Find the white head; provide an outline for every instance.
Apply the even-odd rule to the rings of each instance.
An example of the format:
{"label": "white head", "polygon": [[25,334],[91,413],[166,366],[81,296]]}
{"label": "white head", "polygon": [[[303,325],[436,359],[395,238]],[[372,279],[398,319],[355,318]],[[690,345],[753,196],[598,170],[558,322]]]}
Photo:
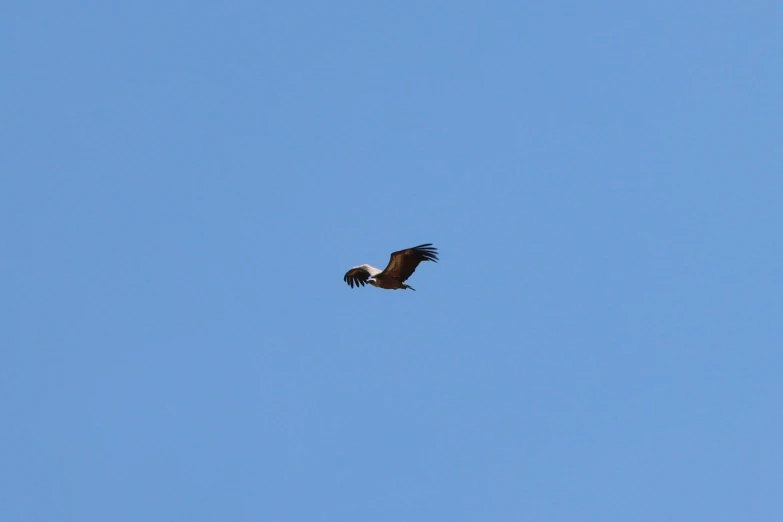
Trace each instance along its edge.
{"label": "white head", "polygon": [[370,277],[373,277],[382,272],[382,270],[380,270],[372,266],[367,264],[363,264],[353,268],[356,269],[362,269],[366,271],[370,274]]}

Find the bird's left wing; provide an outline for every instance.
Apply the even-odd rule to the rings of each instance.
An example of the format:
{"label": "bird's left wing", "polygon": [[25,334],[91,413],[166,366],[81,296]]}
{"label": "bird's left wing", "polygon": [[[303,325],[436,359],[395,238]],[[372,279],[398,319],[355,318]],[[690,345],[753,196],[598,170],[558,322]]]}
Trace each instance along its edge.
{"label": "bird's left wing", "polygon": [[389,263],[385,269],[383,274],[393,277],[401,282],[406,281],[415,271],[418,265],[423,261],[438,262],[437,249],[430,243],[411,248],[395,252],[391,254]]}

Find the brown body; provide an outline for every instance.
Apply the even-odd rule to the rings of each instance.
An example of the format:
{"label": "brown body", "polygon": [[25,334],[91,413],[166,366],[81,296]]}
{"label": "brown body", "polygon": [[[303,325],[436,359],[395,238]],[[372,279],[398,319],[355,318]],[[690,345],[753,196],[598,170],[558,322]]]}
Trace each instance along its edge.
{"label": "brown body", "polygon": [[415,291],[416,290],[404,283],[395,278],[388,276],[384,276],[380,274],[374,278],[369,279],[368,282],[374,286],[384,289],[411,289]]}

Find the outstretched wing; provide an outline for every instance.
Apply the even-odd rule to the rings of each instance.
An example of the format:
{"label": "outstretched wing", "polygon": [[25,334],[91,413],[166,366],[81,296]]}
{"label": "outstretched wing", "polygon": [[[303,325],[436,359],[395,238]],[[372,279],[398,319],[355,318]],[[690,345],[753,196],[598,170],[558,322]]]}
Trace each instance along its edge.
{"label": "outstretched wing", "polygon": [[393,277],[401,282],[406,281],[414,272],[419,264],[423,261],[438,262],[437,249],[430,243],[399,251],[391,254],[389,263],[383,272],[385,276]]}
{"label": "outstretched wing", "polygon": [[371,276],[370,272],[363,268],[355,267],[350,270],[346,273],[344,277],[344,281],[352,287],[365,286],[367,283],[367,279]]}

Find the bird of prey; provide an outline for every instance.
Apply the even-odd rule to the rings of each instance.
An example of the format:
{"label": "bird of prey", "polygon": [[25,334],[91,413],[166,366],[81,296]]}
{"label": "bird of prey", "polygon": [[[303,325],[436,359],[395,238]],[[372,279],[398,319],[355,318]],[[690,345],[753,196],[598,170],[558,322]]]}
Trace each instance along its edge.
{"label": "bird of prey", "polygon": [[384,289],[415,289],[404,283],[411,276],[422,261],[438,262],[437,250],[430,242],[411,248],[391,253],[389,263],[383,271],[369,265],[365,264],[351,268],[344,276],[344,281],[353,288],[367,284]]}

